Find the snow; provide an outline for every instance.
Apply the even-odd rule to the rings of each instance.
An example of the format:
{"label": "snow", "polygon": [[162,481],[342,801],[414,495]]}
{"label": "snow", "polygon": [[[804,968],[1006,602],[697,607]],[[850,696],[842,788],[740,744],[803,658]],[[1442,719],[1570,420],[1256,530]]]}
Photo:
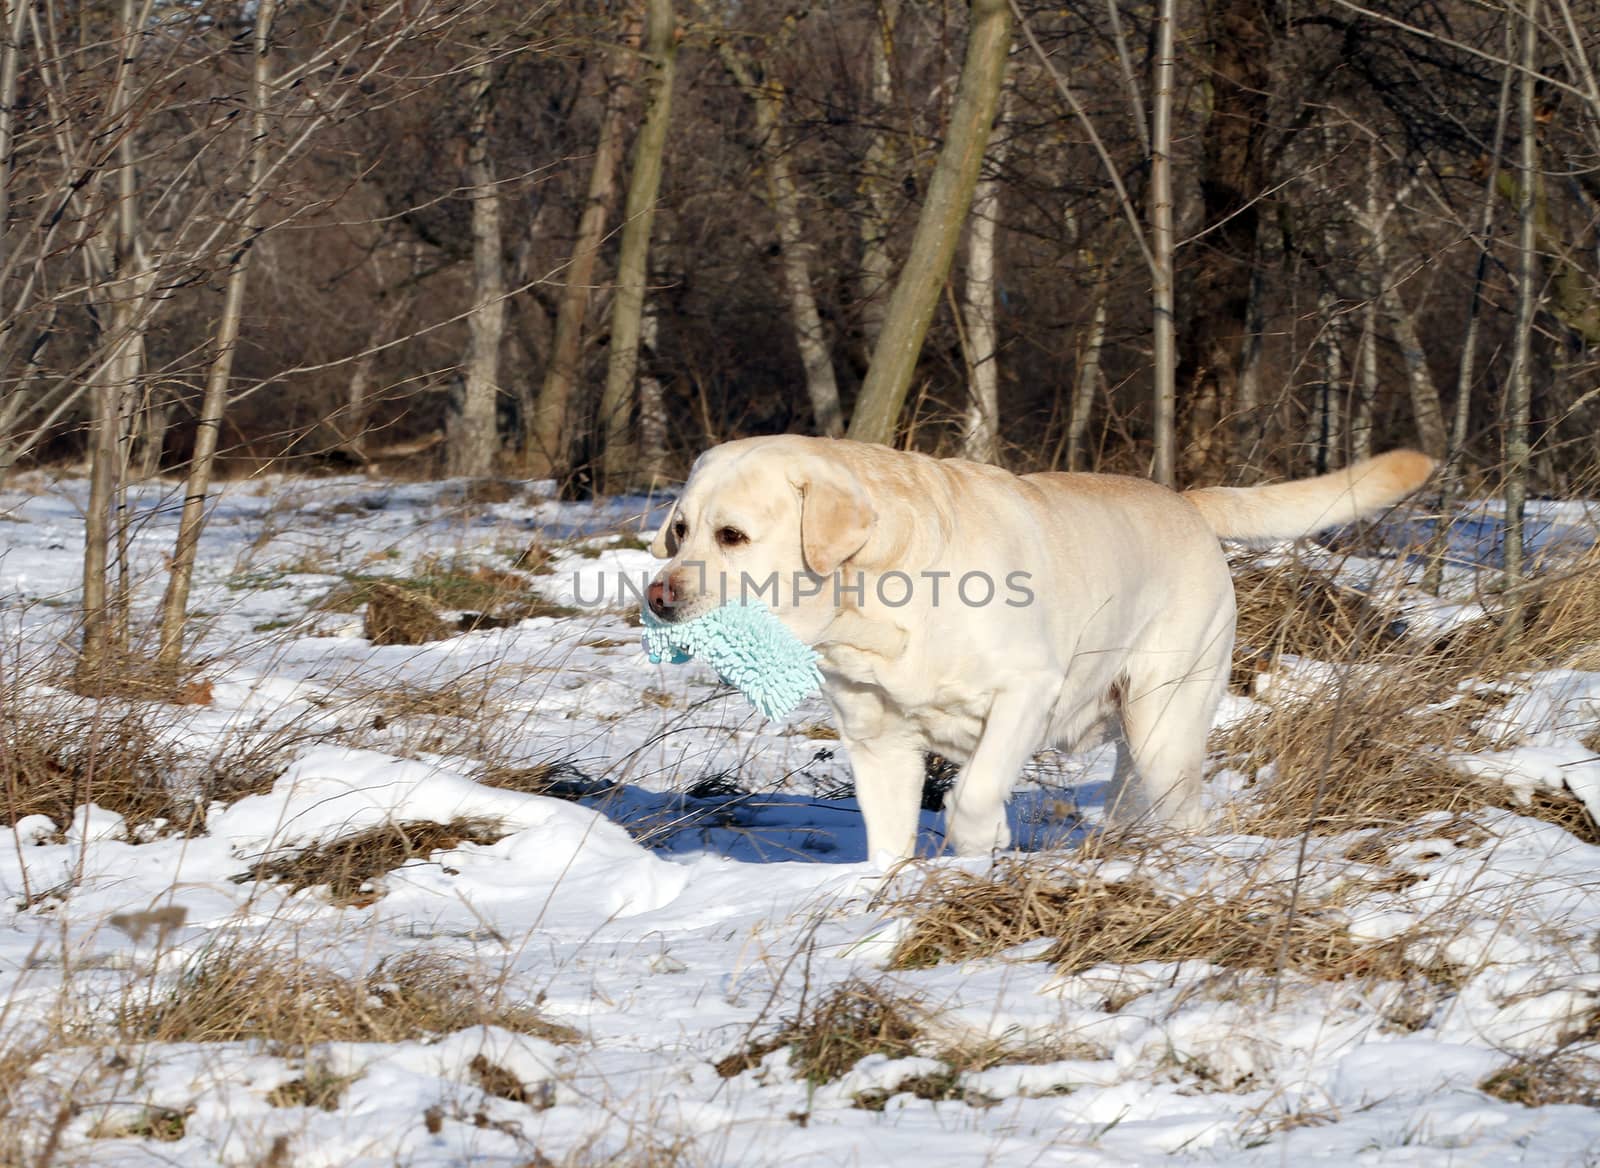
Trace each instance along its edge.
{"label": "snow", "polygon": [[[1151,843],[1149,855],[1094,865],[1101,880],[1146,878],[1177,893],[1296,885],[1332,893],[1355,940],[1405,939],[1412,961],[1449,963],[1448,984],[1263,974],[1195,961],[1103,964],[1065,975],[1039,960],[1048,942],[914,971],[887,968],[906,921],[890,906],[928,872],[989,865],[940,857],[887,875],[864,862],[864,835],[822,703],[812,698],[784,723],[765,723],[701,666],[649,666],[616,581],[652,571],[638,540],[660,513],[659,499],[566,505],[537,490],[509,503],[472,504],[462,485],[266,478],[227,486],[213,509],[193,599],[209,704],[90,702],[61,689],[78,573],[83,482],[32,474],[0,493],[0,661],[11,715],[79,729],[138,713],[166,754],[174,791],[197,793],[218,770],[269,768],[255,792],[210,802],[200,834],[131,832],[122,815],[83,801],[67,823],[32,814],[0,834],[0,1053],[71,1021],[112,1039],[54,1042],[22,1081],[4,1122],[31,1164],[59,1121],[61,1163],[391,1165],[665,1162],[713,1165],[962,1164],[1137,1165],[1178,1160],[1224,1164],[1588,1164],[1600,1142],[1600,1112],[1572,1105],[1525,1107],[1482,1092],[1486,1076],[1592,1028],[1600,1002],[1600,849],[1512,810],[1473,812],[1473,832],[1440,815],[1393,832],[1385,868],[1349,858],[1356,835],[1279,840],[1227,833]],[[579,1036],[568,1044],[486,1023],[410,1041],[332,1042],[294,1051],[264,1042],[158,1042],[115,1031],[117,1005],[179,991],[212,953],[241,950],[363,978],[408,955],[450,958]],[[499,566],[536,538],[555,550],[538,592],[581,610],[414,647],[373,647],[357,616],[316,607],[348,575],[405,577],[424,561]],[[1600,673],[1555,669],[1499,682],[1510,696],[1477,726],[1486,747],[1451,764],[1502,781],[1518,796],[1565,788],[1599,811]],[[714,1068],[853,978],[884,986],[918,1007],[924,1038],[911,1056],[868,1055],[832,1083],[808,1084],[782,1046],[726,1080]],[[354,905],[249,876],[255,866],[388,823],[493,819],[500,838],[409,858]],[[1014,838],[1040,861],[1082,867],[1111,767],[1103,751],[1035,760],[1011,805]],[[1454,543],[1446,598],[1409,601],[1408,618],[1439,631],[1472,619],[1496,547],[1493,506]],[[178,499],[170,485],[133,491],[136,625],[158,600]],[[1541,556],[1587,546],[1595,517],[1586,505],[1549,503],[1535,513]],[[1256,700],[1295,700],[1327,677],[1327,664],[1301,659],[1264,675]],[[997,1051],[937,1100],[908,1088],[948,1070],[939,1052],[956,1046]],[[348,1080],[331,1109],[285,1104],[273,1092],[313,1071]],[[556,797],[490,786],[489,771],[537,767],[567,786]],[[1250,777],[1219,769],[1206,796],[1213,811],[1251,795]],[[1385,562],[1377,555],[1345,561],[1352,585],[1377,587]],[[487,1092],[477,1069],[488,1063],[518,1087],[519,1100]],[[146,1134],[153,1111],[184,1116],[176,1140]],[[937,815],[922,818],[923,855],[941,843]],[[1222,720],[1245,719],[1257,701],[1230,696]]]}

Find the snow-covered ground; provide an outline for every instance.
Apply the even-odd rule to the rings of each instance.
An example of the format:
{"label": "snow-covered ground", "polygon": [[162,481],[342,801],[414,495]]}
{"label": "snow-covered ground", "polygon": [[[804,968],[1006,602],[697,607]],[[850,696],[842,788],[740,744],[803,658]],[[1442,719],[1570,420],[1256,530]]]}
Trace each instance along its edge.
{"label": "snow-covered ground", "polygon": [[[814,698],[783,724],[766,723],[699,666],[649,666],[627,614],[653,563],[636,538],[650,529],[647,499],[564,505],[530,491],[508,502],[477,502],[465,484],[270,479],[227,486],[206,532],[193,603],[201,630],[192,704],[89,702],[62,689],[81,560],[82,482],[26,475],[0,498],[0,716],[92,736],[134,711],[161,751],[165,779],[177,792],[210,791],[219,770],[266,768],[255,793],[210,805],[199,834],[141,829],[91,804],[63,823],[35,814],[0,835],[0,1098],[0,1162],[233,1165],[654,1164],[1144,1164],[1175,1158],[1229,1164],[1600,1165],[1600,1111],[1569,1103],[1528,1108],[1479,1089],[1500,1068],[1553,1051],[1600,1019],[1600,851],[1546,822],[1497,809],[1400,825],[1381,863],[1353,860],[1351,836],[1273,839],[1218,832],[1111,861],[1177,894],[1295,884],[1337,904],[1352,938],[1428,937],[1412,964],[1460,971],[1439,981],[1319,978],[1164,960],[1059,973],[1033,944],[981,959],[902,970],[887,966],[908,914],[893,905],[931,872],[989,867],[943,857],[890,877],[868,866],[845,766]],[[154,1042],[124,1024],[132,1005],[181,997],[217,955],[314,965],[358,981],[420,954],[473,970],[461,993],[487,984],[576,1033],[573,1042],[490,1024],[403,1041],[332,1041],[307,1050],[259,1040]],[[535,541],[553,552],[531,589],[581,610],[412,646],[373,647],[360,616],[318,603],[349,581],[479,567],[505,571]],[[1454,761],[1523,790],[1565,786],[1600,813],[1600,760],[1582,742],[1600,729],[1600,673],[1556,669],[1517,680],[1482,753]],[[922,1030],[912,1055],[870,1054],[834,1081],[809,1083],[767,1039],[853,978],[914,1004]],[[337,904],[326,891],[251,877],[256,866],[387,823],[463,819],[496,820],[498,839],[418,856]],[[1094,753],[1037,759],[1011,806],[1014,835],[1031,862],[1108,875],[1092,846],[1109,759]],[[137,629],[158,601],[177,501],[170,486],[133,492]],[[1477,614],[1475,568],[1493,555],[1493,509],[1463,533],[1445,602],[1414,606],[1413,619],[1446,628]],[[1539,508],[1539,544],[1556,557],[1593,540],[1590,510],[1569,502]],[[482,781],[546,766],[566,797],[523,793]],[[283,1092],[315,1067],[343,1085],[322,1107]],[[1351,582],[1395,581],[1407,569],[1385,557],[1345,561]],[[950,1071],[949,1050],[989,1049],[932,1099],[916,1085]],[[1215,807],[1255,796],[1240,775],[1218,769],[1207,797]],[[938,849],[938,816],[924,815],[924,852]],[[3,1066],[19,1050],[38,1060],[27,1071]]]}

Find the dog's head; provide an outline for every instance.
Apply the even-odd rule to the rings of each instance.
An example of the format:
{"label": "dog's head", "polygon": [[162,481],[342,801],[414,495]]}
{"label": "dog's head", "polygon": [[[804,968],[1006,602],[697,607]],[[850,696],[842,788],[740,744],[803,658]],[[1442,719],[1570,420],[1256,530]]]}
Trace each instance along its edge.
{"label": "dog's head", "polygon": [[816,637],[831,619],[840,598],[829,580],[867,545],[878,521],[870,500],[845,461],[828,457],[826,441],[780,437],[744,440],[713,448],[696,461],[683,493],[655,537],[650,550],[656,557],[670,560],[651,584],[649,601],[654,613],[668,621],[691,620],[725,603],[761,600],[803,641]]}

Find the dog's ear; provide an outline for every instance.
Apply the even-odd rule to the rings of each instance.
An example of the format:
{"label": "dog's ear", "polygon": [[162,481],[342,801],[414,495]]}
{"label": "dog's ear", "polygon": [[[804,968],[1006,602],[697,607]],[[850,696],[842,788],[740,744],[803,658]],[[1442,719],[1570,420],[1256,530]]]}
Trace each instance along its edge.
{"label": "dog's ear", "polygon": [[806,568],[815,575],[828,575],[864,547],[876,523],[876,514],[861,487],[842,471],[829,468],[815,472],[794,484],[800,494],[802,554]]}
{"label": "dog's ear", "polygon": [[677,509],[675,505],[668,513],[662,524],[653,537],[649,550],[653,557],[660,559],[668,559],[677,553],[678,541],[673,529],[677,519]]}

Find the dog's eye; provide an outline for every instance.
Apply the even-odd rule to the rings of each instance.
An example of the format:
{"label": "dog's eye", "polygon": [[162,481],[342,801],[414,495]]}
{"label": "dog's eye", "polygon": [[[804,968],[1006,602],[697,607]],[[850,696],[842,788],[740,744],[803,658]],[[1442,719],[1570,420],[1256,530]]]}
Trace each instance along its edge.
{"label": "dog's eye", "polygon": [[716,537],[719,545],[725,547],[737,546],[748,542],[748,536],[743,532],[733,527],[725,526],[717,530]]}
{"label": "dog's eye", "polygon": [[680,518],[673,524],[672,531],[673,535],[677,540],[682,541],[686,535],[687,531],[687,524],[684,519]]}

